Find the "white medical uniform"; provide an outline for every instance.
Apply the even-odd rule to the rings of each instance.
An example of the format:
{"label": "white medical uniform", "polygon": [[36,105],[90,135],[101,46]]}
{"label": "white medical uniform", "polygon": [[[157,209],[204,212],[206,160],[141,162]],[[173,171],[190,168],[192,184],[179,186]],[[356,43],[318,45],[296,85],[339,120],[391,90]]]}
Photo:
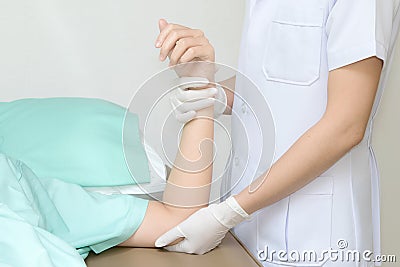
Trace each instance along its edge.
{"label": "white medical uniform", "polygon": [[[238,69],[253,81],[270,106],[276,129],[276,144],[274,161],[284,154],[295,141],[321,118],[326,108],[328,75],[330,71],[375,55],[385,62],[379,89],[371,117],[363,141],[349,152],[325,173],[303,188],[286,198],[255,213],[252,219],[237,226],[234,231],[249,250],[255,255],[267,245],[269,250],[299,251],[314,250],[321,253],[329,248],[340,250],[339,246],[345,244],[344,250],[368,250],[379,252],[379,198],[378,177],[370,141],[373,116],[383,90],[394,44],[399,26],[398,1],[388,0],[248,0]],[[251,108],[256,111],[257,94],[247,93],[245,79],[237,79],[236,93],[244,98],[235,97],[232,120],[232,135],[233,149],[230,173],[231,180],[225,189],[231,189],[235,195],[251,183],[254,176],[262,173],[270,166],[256,165],[257,154],[261,146],[264,151],[273,150],[273,146],[259,145],[262,141],[255,131]],[[374,266],[366,262],[339,262],[333,263],[329,261],[322,266]],[[263,261],[264,266],[282,266]],[[346,240],[338,246],[338,240]],[[294,266],[310,266],[305,263]],[[242,140],[250,140],[247,144]]]}

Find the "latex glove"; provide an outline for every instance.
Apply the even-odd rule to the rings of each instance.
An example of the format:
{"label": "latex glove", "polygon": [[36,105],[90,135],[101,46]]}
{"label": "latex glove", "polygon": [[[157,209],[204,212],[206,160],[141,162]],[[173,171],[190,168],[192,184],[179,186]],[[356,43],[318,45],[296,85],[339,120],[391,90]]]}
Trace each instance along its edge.
{"label": "latex glove", "polygon": [[[232,196],[223,202],[218,204],[213,204],[196,212],[184,221],[158,238],[155,243],[155,247],[165,247],[163,248],[169,251],[182,252],[193,254],[203,254],[213,249],[220,244],[227,232],[232,228],[241,222],[251,217],[244,211]],[[179,238],[185,238],[176,245],[166,246]]]}
{"label": "latex glove", "polygon": [[179,85],[170,99],[170,102],[173,108],[176,119],[182,123],[185,123],[193,119],[196,115],[197,111],[214,105],[214,114],[215,118],[219,117],[225,111],[227,104],[227,97],[223,88],[217,84],[216,88],[212,88],[191,90],[188,88],[195,88],[204,87],[206,82],[208,85],[208,80],[204,78],[189,77],[179,79]]}

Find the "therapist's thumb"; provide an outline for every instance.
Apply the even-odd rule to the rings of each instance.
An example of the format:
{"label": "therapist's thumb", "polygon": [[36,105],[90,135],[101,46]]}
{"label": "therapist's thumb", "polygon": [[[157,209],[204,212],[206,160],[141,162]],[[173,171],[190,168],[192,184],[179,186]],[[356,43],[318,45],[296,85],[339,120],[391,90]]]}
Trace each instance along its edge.
{"label": "therapist's thumb", "polygon": [[179,226],[173,228],[158,238],[155,242],[155,247],[163,247],[167,245],[180,238],[185,237],[181,230],[180,230]]}
{"label": "therapist's thumb", "polygon": [[160,33],[168,24],[168,22],[164,19],[160,19],[158,25],[159,23],[159,27]]}

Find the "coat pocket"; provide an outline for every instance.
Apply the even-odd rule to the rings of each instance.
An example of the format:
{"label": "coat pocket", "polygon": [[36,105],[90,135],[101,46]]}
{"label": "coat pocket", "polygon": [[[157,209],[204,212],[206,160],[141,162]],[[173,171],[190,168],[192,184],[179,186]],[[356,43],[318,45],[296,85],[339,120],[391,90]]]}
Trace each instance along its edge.
{"label": "coat pocket", "polygon": [[323,30],[323,9],[312,7],[302,7],[301,9],[290,7],[279,7],[269,29],[269,37],[265,51],[263,61],[263,71],[267,79],[271,81],[307,86],[319,79],[320,73],[322,36]]}
{"label": "coat pocket", "polygon": [[330,248],[331,239],[332,217],[333,183],[333,177],[329,176],[321,176],[289,197],[288,214],[286,229],[287,243],[288,251],[295,250],[301,253],[304,251],[315,251],[316,256],[320,256],[322,251]]}

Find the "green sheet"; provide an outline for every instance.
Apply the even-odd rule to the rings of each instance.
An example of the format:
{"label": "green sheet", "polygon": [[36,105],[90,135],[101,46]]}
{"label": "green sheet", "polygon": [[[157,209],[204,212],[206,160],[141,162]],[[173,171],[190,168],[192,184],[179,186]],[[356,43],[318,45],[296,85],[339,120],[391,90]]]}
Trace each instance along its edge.
{"label": "green sheet", "polygon": [[0,154],[0,266],[31,267],[66,266],[70,267],[85,266],[84,259],[90,250],[99,253],[128,239],[137,229],[143,220],[148,204],[147,200],[125,195],[115,195],[109,196],[87,191],[80,186],[49,178],[38,178],[27,166],[20,161],[11,159],[4,155]]}

